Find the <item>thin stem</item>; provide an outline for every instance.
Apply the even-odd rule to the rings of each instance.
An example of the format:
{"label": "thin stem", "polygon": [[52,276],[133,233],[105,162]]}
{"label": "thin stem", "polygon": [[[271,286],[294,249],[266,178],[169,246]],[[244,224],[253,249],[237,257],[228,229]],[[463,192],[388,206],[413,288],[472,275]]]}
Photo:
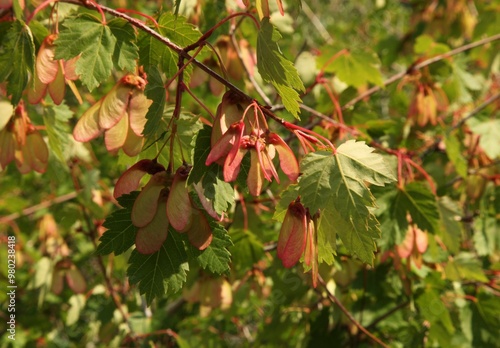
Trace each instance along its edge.
{"label": "thin stem", "polygon": [[319,274],[318,277],[318,281],[323,287],[329,299],[339,307],[340,309],[357,328],[365,334],[373,341],[383,347],[388,348],[389,346],[384,343],[370,332],[357,321],[354,317],[340,301],[334,294],[329,291],[325,282]]}
{"label": "thin stem", "polygon": [[392,315],[394,313],[410,304],[410,301],[406,301],[402,303],[393,308],[387,312],[376,318],[368,325],[367,324],[366,329],[370,329],[374,327],[380,322]]}
{"label": "thin stem", "polygon": [[256,26],[257,30],[259,30],[260,26],[258,22],[253,15],[250,14],[246,12],[239,12],[230,15],[219,22],[207,31],[194,43],[186,47],[185,46],[185,51],[188,52],[199,46],[211,36],[215,30],[225,23],[233,18],[240,16],[247,16],[251,18]]}
{"label": "thin stem", "polygon": [[39,204],[23,209],[21,212],[14,213],[0,218],[0,224],[8,223],[17,219],[20,217],[30,215],[40,210],[48,208],[53,205],[65,202],[73,199],[77,197],[78,192],[76,191],[60,196],[54,198],[43,202]]}
{"label": "thin stem", "polygon": [[[74,0],[62,0],[61,2],[82,6],[92,9],[98,10],[98,6],[103,11],[113,16],[124,19],[134,26],[150,35],[165,45],[181,57],[188,60],[192,59],[192,56],[179,46],[149,27],[143,22],[124,13],[103,5],[96,6],[96,4],[88,2],[84,3]],[[248,101],[254,100],[252,98],[236,86],[223,77],[218,74],[203,63],[193,58],[192,63],[221,83]]]}
{"label": "thin stem", "polygon": [[469,114],[458,122],[452,129],[454,129],[458,128],[462,125],[468,120],[476,115],[483,110],[489,105],[500,99],[500,93],[497,93],[486,100],[474,109],[473,110],[469,112]]}
{"label": "thin stem", "polygon": [[434,63],[453,56],[466,51],[489,43],[500,39],[500,33],[481,40],[465,45],[428,59],[409,67],[406,71],[401,72],[394,75],[383,82],[383,86],[375,86],[369,89],[351,100],[342,107],[342,109],[346,109],[351,107],[360,101],[394,82],[399,80],[403,77]]}
{"label": "thin stem", "polygon": [[255,79],[252,73],[250,72],[249,67],[247,67],[243,58],[242,53],[239,48],[239,46],[236,41],[236,38],[233,31],[230,36],[231,36],[231,40],[241,64],[244,68],[251,83],[254,87],[256,91],[262,99],[267,104],[265,105],[271,106],[272,102]]}

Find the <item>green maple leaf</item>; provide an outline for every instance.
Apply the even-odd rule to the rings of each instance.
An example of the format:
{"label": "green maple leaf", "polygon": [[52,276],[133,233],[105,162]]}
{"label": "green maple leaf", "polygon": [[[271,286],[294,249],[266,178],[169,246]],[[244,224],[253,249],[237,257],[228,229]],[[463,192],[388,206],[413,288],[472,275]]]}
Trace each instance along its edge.
{"label": "green maple leaf", "polygon": [[229,273],[230,267],[231,255],[227,248],[233,245],[230,237],[226,230],[220,225],[213,221],[210,224],[212,229],[213,237],[211,244],[206,249],[201,251],[191,246],[191,245],[187,240],[188,251],[190,259],[194,259],[199,263],[202,268],[207,269],[213,273],[220,274]]}
{"label": "green maple leaf", "polygon": [[301,100],[297,91],[305,91],[304,86],[294,65],[284,57],[279,48],[277,42],[282,36],[269,21],[269,18],[263,18],[257,40],[257,66],[260,74],[265,82],[269,82],[275,87],[282,99],[284,107],[297,118],[300,110],[299,105]]}
{"label": "green maple leaf", "polygon": [[219,214],[228,211],[229,207],[234,205],[234,190],[231,185],[223,180],[222,167],[214,163],[207,167],[205,162],[211,149],[211,128],[205,125],[193,140],[192,145],[192,160],[193,166],[188,178],[188,184],[197,183],[201,181],[204,195],[210,200],[215,211]]}
{"label": "green maple leaf", "polygon": [[73,112],[64,104],[59,105],[51,105],[45,109],[46,111],[43,115],[43,119],[48,137],[50,147],[57,159],[63,163],[66,163],[66,159],[64,155],[64,149],[68,143],[68,136],[69,130],[68,123],[69,119],[73,116]]}
{"label": "green maple leaf", "polygon": [[440,218],[439,210],[435,196],[425,184],[418,182],[413,182],[406,185],[403,189],[399,189],[394,201],[392,208],[392,214],[398,222],[402,231],[406,231],[407,224],[406,217],[407,213],[409,213],[413,221],[420,229],[425,230],[431,233],[435,233],[439,230]]}
{"label": "green maple leaf", "polygon": [[131,218],[131,211],[134,203],[140,191],[135,191],[133,192],[122,196],[118,198],[118,202],[123,208],[116,211],[107,217],[103,225],[108,230],[99,238],[100,243],[95,252],[99,255],[104,255],[112,253],[118,255],[126,251],[134,245],[137,229],[132,223]]}
{"label": "green maple leaf", "polygon": [[15,20],[10,27],[3,38],[0,47],[0,82],[7,81],[7,93],[11,98],[11,102],[14,106],[18,104],[27,85],[28,85],[29,75],[34,73],[35,61],[35,47],[32,34],[30,29],[22,20]]}
{"label": "green maple leaf", "polygon": [[63,28],[60,32],[57,40],[55,41],[56,47],[55,59],[61,59],[68,60],[81,54],[76,64],[76,72],[80,77],[82,83],[92,90],[109,77],[113,68],[113,56],[117,39],[113,34],[109,26],[103,25],[96,17],[86,14],[75,17],[66,19],[62,24]]}
{"label": "green maple leaf", "polygon": [[136,39],[136,34],[134,29],[130,23],[120,18],[116,18],[108,22],[108,25],[113,35],[117,39],[113,55],[113,61],[116,67],[122,70],[126,70],[130,72],[135,71],[136,65],[136,60],[139,58],[138,53],[138,48],[135,43]]}
{"label": "green maple leaf", "polygon": [[[180,167],[189,156],[192,148],[192,140],[202,127],[202,123],[198,121],[198,116],[192,114],[185,110],[182,110],[178,119],[174,121],[176,125],[175,139],[173,149],[173,156],[174,168]],[[173,107],[167,107],[162,114],[158,121],[158,125],[153,134],[149,136],[148,143],[146,143],[145,148],[136,158],[139,159],[153,158],[160,152],[158,159],[159,163],[169,163],[170,159],[170,150],[163,148],[163,142],[158,140],[163,140],[171,135],[169,127],[173,113]]]}
{"label": "green maple leaf", "polygon": [[419,308],[421,316],[426,319],[433,325],[442,324],[445,329],[450,333],[454,333],[455,329],[448,309],[445,305],[436,291],[430,288],[426,288],[424,293],[417,298],[416,303]]}
{"label": "green maple leaf", "polygon": [[166,102],[166,96],[164,83],[160,70],[155,66],[149,66],[146,70],[148,82],[145,89],[145,94],[147,98],[152,100],[153,102],[146,115],[147,122],[143,131],[143,135],[147,138],[154,136],[157,132],[159,126],[164,113]]}
{"label": "green maple leaf", "polygon": [[329,242],[323,248],[321,258],[327,262],[334,262],[325,254],[334,250],[335,235],[325,235],[329,233],[337,234],[350,252],[357,255],[363,261],[371,264],[373,260],[373,252],[377,249],[374,240],[380,236],[378,222],[373,213],[375,206],[375,200],[365,183],[382,186],[395,180],[394,174],[381,155],[373,153],[374,149],[369,147],[363,142],[356,142],[352,140],[340,145],[335,155],[330,152],[317,152],[308,154],[302,161],[301,166],[302,175],[298,185],[301,201],[309,210],[312,215],[319,211],[326,216],[319,221],[319,239]]}
{"label": "green maple leaf", "polygon": [[154,298],[175,293],[181,289],[186,280],[188,268],[188,258],[182,238],[179,233],[171,228],[169,228],[168,236],[160,250],[152,254],[147,255],[139,253],[136,249],[133,251],[129,260],[129,266],[127,270],[127,274],[131,284],[138,284],[139,292],[145,295],[147,304],[150,305]]}
{"label": "green maple leaf", "polygon": [[381,86],[383,85],[383,79],[379,68],[380,62],[376,54],[372,52],[356,50],[350,51],[345,54],[339,56],[331,62],[327,61],[336,53],[330,48],[326,48],[322,51],[322,55],[318,57],[317,64],[318,68],[324,68],[325,72],[334,72],[338,78],[347,84],[356,87],[360,87],[368,83],[372,83]]}
{"label": "green maple leaf", "polygon": [[[198,133],[196,137],[193,140],[192,146],[193,150],[191,154],[192,166],[188,179],[187,183],[189,184],[196,183],[200,182],[207,171],[207,166],[206,168],[205,162],[211,150],[211,132],[212,128],[205,125]],[[216,164],[212,164],[208,169],[209,169]]]}

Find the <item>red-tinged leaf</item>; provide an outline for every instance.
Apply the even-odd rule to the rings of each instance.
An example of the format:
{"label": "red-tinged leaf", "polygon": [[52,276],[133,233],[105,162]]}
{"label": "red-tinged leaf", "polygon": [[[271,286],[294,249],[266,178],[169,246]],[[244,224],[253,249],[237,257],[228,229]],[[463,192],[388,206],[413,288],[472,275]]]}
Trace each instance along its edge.
{"label": "red-tinged leaf", "polygon": [[68,286],[72,289],[74,293],[84,293],[86,290],[86,282],[83,276],[79,270],[74,266],[73,266],[68,270],[67,270],[65,275]]}
{"label": "red-tinged leaf", "polygon": [[241,163],[247,150],[242,148],[238,146],[236,153],[234,157],[227,156],[224,165],[223,175],[226,182],[231,182],[236,180],[240,170]]}
{"label": "red-tinged leaf", "polygon": [[130,101],[128,110],[130,121],[130,127],[137,136],[142,136],[143,131],[147,120],[146,115],[153,101],[147,98],[144,94],[144,92],[137,89],[135,89],[132,94]]}
{"label": "red-tinged leaf", "polygon": [[199,182],[193,185],[193,186],[203,207],[208,214],[212,217],[218,221],[221,221],[222,217],[218,215],[214,208],[212,202],[204,195],[203,191],[203,187],[201,182]]}
{"label": "red-tinged leaf", "polygon": [[165,188],[165,184],[167,181],[167,172],[160,172],[153,175],[138,196],[134,203],[131,214],[131,222],[137,227],[143,227],[150,223],[156,213],[158,205],[158,201],[161,191]]}
{"label": "red-tinged leaf", "polygon": [[73,136],[76,141],[82,142],[86,142],[91,140],[97,137],[101,132],[98,120],[99,116],[100,109],[102,104],[102,99],[88,109],[82,116],[76,125],[73,131]]}
{"label": "red-tinged leaf", "polygon": [[103,99],[101,108],[99,114],[99,123],[100,127],[105,129],[109,129],[119,122],[122,117],[125,116],[128,106],[132,88],[126,85],[120,82],[113,87]]}
{"label": "red-tinged leaf", "polygon": [[2,169],[6,167],[8,163],[15,159],[15,147],[16,145],[14,136],[12,132],[7,131],[7,129],[3,129],[0,133],[0,165]]}
{"label": "red-tinged leaf", "polygon": [[152,175],[156,173],[161,171],[165,171],[165,168],[160,164],[155,161],[147,159],[143,159],[138,162],[125,171],[120,177],[116,183],[113,195],[115,199],[116,199],[124,194],[128,194],[133,191],[137,190],[139,186],[141,180],[147,173]]}
{"label": "red-tinged leaf", "polygon": [[128,119],[127,115],[126,115],[120,119],[118,123],[111,128],[106,130],[104,135],[106,148],[110,152],[114,152],[121,148],[124,144],[126,140],[129,128]]}
{"label": "red-tinged leaf", "polygon": [[404,240],[401,244],[397,246],[398,255],[402,258],[406,258],[410,256],[413,250],[414,243],[415,237],[414,228],[413,226],[409,226],[409,227]]}
{"label": "red-tinged leaf", "polygon": [[269,142],[274,145],[277,151],[279,156],[280,166],[284,173],[286,174],[290,181],[294,182],[297,180],[300,171],[298,162],[293,152],[280,136],[274,133],[269,133]]}
{"label": "red-tinged leaf", "polygon": [[317,242],[315,230],[315,226],[313,220],[309,220],[307,230],[307,239],[304,258],[304,262],[310,267],[311,267],[311,271],[313,287],[315,288],[317,287],[318,273],[318,263]]}
{"label": "red-tinged leaf", "polygon": [[307,221],[306,210],[300,202],[292,202],[289,206],[282,224],[278,240],[277,255],[282,261],[284,267],[289,268],[295,265],[299,260],[306,246]]}
{"label": "red-tinged leaf", "polygon": [[34,80],[31,86],[28,90],[28,102],[32,104],[38,104],[45,96],[47,91],[48,85],[47,85],[40,81],[40,80],[36,74],[33,76]]}
{"label": "red-tinged leaf", "polygon": [[16,165],[18,169],[21,174],[28,174],[31,169],[31,168],[26,158],[30,155],[27,152],[26,147],[24,147],[16,149],[15,153],[15,157]]}
{"label": "red-tinged leaf", "polygon": [[271,148],[273,147],[266,147],[262,153],[261,155],[262,157],[262,166],[266,174],[266,178],[269,178],[268,181],[272,181],[272,176],[279,184],[280,182],[279,177],[275,167],[273,163],[272,158],[274,158],[274,153],[275,153],[274,149]]}
{"label": "red-tinged leaf", "polygon": [[45,84],[48,84],[55,80],[58,73],[59,67],[58,61],[54,60],[55,50],[55,46],[52,44],[57,37],[56,33],[46,37],[41,46],[37,56],[36,65],[36,72],[41,82]]}
{"label": "red-tinged leaf", "polygon": [[131,128],[129,127],[125,143],[123,145],[122,149],[124,153],[131,157],[138,155],[141,151],[144,143],[144,137],[135,134]]}
{"label": "red-tinged leaf", "polygon": [[158,205],[153,218],[150,223],[143,227],[138,229],[135,242],[137,251],[143,254],[151,254],[159,250],[166,239],[168,235],[169,222],[165,213],[166,207],[166,203],[163,199]]}
{"label": "red-tinged leaf", "polygon": [[192,223],[190,228],[187,232],[190,243],[199,250],[203,250],[207,248],[210,244],[213,238],[213,234],[208,221],[201,211],[193,208],[192,211]]}
{"label": "red-tinged leaf", "polygon": [[239,95],[231,91],[227,91],[224,95],[221,102],[218,107],[212,130],[211,140],[212,148],[219,140],[229,129],[233,125],[241,120],[245,109],[249,104],[243,101]]}
{"label": "red-tinged leaf", "polygon": [[240,125],[237,123],[230,128],[213,146],[212,144],[212,149],[209,154],[205,162],[207,166],[228,155],[235,143],[236,138],[237,138],[241,131]]}
{"label": "red-tinged leaf", "polygon": [[249,190],[250,194],[254,196],[259,196],[261,192],[263,184],[262,170],[261,169],[258,156],[255,150],[251,150],[251,165],[249,173],[247,179],[247,183]]}
{"label": "red-tinged leaf", "polygon": [[284,14],[284,10],[283,5],[281,0],[276,0],[280,14],[283,16]]}
{"label": "red-tinged leaf", "polygon": [[[222,94],[224,92],[225,88],[225,86],[217,80],[214,78],[210,77],[209,82],[209,86],[210,92],[214,95],[218,96]],[[223,74],[222,73],[218,67],[213,70],[221,74]]]}
{"label": "red-tinged leaf", "polygon": [[[35,132],[27,135],[25,144],[22,148],[22,154],[24,163],[28,167],[27,171],[31,170],[35,170],[36,172],[43,173],[45,172],[48,162],[48,158],[49,154],[47,146],[40,133]],[[26,173],[24,164],[19,168],[22,173]]]}
{"label": "red-tinged leaf", "polygon": [[417,227],[414,228],[415,234],[415,245],[417,250],[422,254],[427,250],[428,244],[428,234]]}
{"label": "red-tinged leaf", "polygon": [[192,205],[186,185],[187,178],[189,171],[186,171],[186,167],[180,167],[175,174],[168,198],[166,208],[166,213],[172,227],[179,232],[184,232],[189,229],[193,219],[191,212],[192,210]]}
{"label": "red-tinged leaf", "polygon": [[77,56],[67,61],[64,61],[63,65],[64,69],[64,75],[66,80],[74,81],[79,79],[79,75],[76,72],[76,64],[79,58],[79,56]]}
{"label": "red-tinged leaf", "polygon": [[60,105],[64,98],[65,94],[65,81],[62,69],[63,68],[59,69],[55,78],[48,86],[48,90],[50,95],[52,99],[56,105]]}
{"label": "red-tinged leaf", "polygon": [[59,295],[62,291],[64,287],[64,271],[58,270],[54,270],[54,272],[52,278],[51,290],[54,294]]}

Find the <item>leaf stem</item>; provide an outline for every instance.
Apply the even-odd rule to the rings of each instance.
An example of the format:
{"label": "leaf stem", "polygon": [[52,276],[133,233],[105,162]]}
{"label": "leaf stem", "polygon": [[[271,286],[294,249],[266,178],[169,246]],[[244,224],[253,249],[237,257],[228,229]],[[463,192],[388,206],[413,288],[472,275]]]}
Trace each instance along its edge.
{"label": "leaf stem", "polygon": [[434,63],[453,56],[466,51],[495,41],[500,40],[500,33],[492,36],[464,45],[454,49],[447,52],[425,60],[419,63],[412,65],[405,71],[396,74],[384,81],[382,86],[375,86],[369,89],[351,100],[344,105],[343,105],[342,109],[346,109],[351,107],[360,101],[380,90],[385,87],[399,80],[405,76],[414,73],[414,72]]}
{"label": "leaf stem", "polygon": [[329,291],[325,282],[322,277],[318,274],[318,281],[323,287],[329,299],[339,307],[340,309],[357,328],[365,334],[373,341],[383,347],[388,348],[389,346],[384,343],[370,332],[357,321],[354,317],[340,301],[334,294]]}

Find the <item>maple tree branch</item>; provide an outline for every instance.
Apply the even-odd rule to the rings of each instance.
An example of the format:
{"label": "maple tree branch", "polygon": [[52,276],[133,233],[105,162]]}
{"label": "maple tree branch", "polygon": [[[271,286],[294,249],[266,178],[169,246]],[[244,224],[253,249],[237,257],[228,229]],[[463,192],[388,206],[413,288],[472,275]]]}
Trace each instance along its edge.
{"label": "maple tree branch", "polygon": [[444,53],[425,60],[421,62],[411,66],[405,71],[396,74],[392,76],[383,82],[383,86],[375,86],[362,93],[348,102],[342,106],[342,109],[346,109],[351,107],[360,101],[387,86],[403,78],[403,77],[434,63],[453,56],[466,51],[492,42],[500,39],[500,34],[497,34],[465,45],[464,45]]}
{"label": "maple tree branch", "polygon": [[248,95],[236,86],[203,63],[195,59],[183,48],[175,44],[168,38],[163,36],[151,28],[143,22],[126,14],[109,7],[102,5],[97,5],[92,2],[83,2],[75,0],[62,0],[61,2],[82,6],[86,7],[93,10],[98,10],[98,8],[107,13],[115,17],[122,18],[134,26],[150,35],[165,45],[179,56],[191,62],[195,65],[221,83],[248,101],[254,100]]}
{"label": "maple tree branch", "polygon": [[318,281],[324,288],[329,299],[339,307],[340,309],[357,328],[365,334],[373,341],[385,348],[388,348],[388,345],[387,345],[361,325],[347,309],[333,293],[331,293],[322,277],[318,274]]}
{"label": "maple tree branch", "polygon": [[462,125],[468,120],[476,115],[483,110],[488,106],[498,100],[500,100],[500,93],[497,93],[489,98],[472,110],[471,110],[467,116],[462,119],[453,128],[452,126],[452,130],[458,128]]}
{"label": "maple tree branch", "polygon": [[408,300],[402,303],[401,303],[387,312],[374,319],[370,324],[366,326],[366,329],[370,329],[374,327],[380,322],[387,318],[399,310],[402,309],[410,304],[410,300],[409,302]]}
{"label": "maple tree branch", "polygon": [[78,191],[73,192],[50,199],[38,204],[24,209],[20,212],[14,213],[0,218],[0,224],[8,223],[19,218],[20,217],[30,215],[40,210],[51,207],[53,205],[65,202],[73,199],[77,197]]}

